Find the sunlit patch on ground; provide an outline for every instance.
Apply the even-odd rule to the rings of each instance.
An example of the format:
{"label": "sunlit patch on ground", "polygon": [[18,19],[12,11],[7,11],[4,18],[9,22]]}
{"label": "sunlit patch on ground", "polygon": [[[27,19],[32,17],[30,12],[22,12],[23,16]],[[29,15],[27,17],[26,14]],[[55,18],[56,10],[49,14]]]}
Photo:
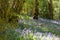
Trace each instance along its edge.
{"label": "sunlit patch on ground", "polygon": [[19,35],[24,37],[24,40],[30,39],[35,40],[60,40],[60,38],[54,34],[53,34],[49,32],[50,33],[46,32],[45,33],[39,32],[34,32],[33,30],[29,29],[24,28],[26,29],[22,30],[20,29],[14,30],[17,32],[21,34]]}

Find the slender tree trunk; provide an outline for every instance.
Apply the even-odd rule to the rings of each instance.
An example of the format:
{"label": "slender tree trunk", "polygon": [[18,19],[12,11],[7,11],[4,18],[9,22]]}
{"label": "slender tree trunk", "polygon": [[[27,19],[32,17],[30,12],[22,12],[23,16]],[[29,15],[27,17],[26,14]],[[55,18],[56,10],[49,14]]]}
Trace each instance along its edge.
{"label": "slender tree trunk", "polygon": [[34,13],[33,19],[38,19],[38,0],[35,0],[35,2]]}
{"label": "slender tree trunk", "polygon": [[52,0],[48,0],[48,19],[53,19],[53,11]]}
{"label": "slender tree trunk", "polygon": [[15,12],[19,14],[20,14],[21,11],[24,3],[25,3],[25,0],[14,0],[12,6],[12,8],[14,11]]}

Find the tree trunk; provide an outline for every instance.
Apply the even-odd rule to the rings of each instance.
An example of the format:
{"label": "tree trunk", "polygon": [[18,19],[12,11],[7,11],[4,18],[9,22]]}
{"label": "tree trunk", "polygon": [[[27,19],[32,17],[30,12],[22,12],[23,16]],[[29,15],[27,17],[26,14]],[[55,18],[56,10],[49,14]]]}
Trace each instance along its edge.
{"label": "tree trunk", "polygon": [[19,14],[20,14],[20,13],[22,9],[23,3],[24,5],[25,0],[14,0],[12,6],[12,8],[14,11],[15,12]]}
{"label": "tree trunk", "polygon": [[35,2],[34,13],[33,19],[38,19],[38,0],[35,0]]}
{"label": "tree trunk", "polygon": [[53,19],[53,11],[52,0],[48,0],[48,19]]}

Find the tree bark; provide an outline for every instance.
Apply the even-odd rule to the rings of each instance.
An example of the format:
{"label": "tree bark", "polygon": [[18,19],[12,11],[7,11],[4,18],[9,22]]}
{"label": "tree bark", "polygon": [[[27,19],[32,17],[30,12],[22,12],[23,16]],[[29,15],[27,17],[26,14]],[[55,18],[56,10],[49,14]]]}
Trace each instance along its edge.
{"label": "tree bark", "polygon": [[53,11],[52,0],[48,0],[48,19],[53,19]]}
{"label": "tree bark", "polygon": [[38,9],[38,0],[35,0],[35,2],[34,13],[33,19],[38,19],[38,12],[39,14]]}
{"label": "tree bark", "polygon": [[14,0],[12,6],[12,8],[14,11],[15,12],[19,14],[20,14],[21,11],[24,3],[26,1],[24,0]]}

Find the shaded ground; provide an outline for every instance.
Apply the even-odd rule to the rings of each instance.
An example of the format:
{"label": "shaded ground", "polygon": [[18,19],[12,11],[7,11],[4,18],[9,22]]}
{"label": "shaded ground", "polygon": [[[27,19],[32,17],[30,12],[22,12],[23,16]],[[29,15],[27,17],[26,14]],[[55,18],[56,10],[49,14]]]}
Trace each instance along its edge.
{"label": "shaded ground", "polygon": [[[49,20],[48,19],[42,19],[42,18],[40,18],[38,20],[33,20],[32,18],[24,19],[23,17],[22,19],[19,20],[19,28],[18,29],[16,29],[16,32],[21,33],[24,36],[25,35],[26,36],[26,33],[27,35],[32,34],[33,35],[33,38],[35,36],[36,37],[36,40],[60,40],[60,37],[57,36],[60,36],[60,22],[59,21]],[[37,38],[40,37],[39,39]],[[37,35],[40,35],[40,36]],[[44,34],[42,35],[42,34]],[[41,37],[40,37],[41,36]],[[41,39],[42,38],[42,39]],[[48,39],[47,39],[48,38]]]}
{"label": "shaded ground", "polygon": [[60,22],[52,20],[45,19],[39,18],[39,20],[33,20],[32,18],[27,20],[25,19],[20,20],[22,19],[19,20],[19,25],[22,25],[20,24],[27,26],[29,27],[27,28],[32,28],[32,26],[35,30],[35,28],[38,29],[36,28],[41,28],[42,30],[46,32],[50,32],[51,31],[53,33],[59,34],[60,35],[59,31],[60,33]]}

